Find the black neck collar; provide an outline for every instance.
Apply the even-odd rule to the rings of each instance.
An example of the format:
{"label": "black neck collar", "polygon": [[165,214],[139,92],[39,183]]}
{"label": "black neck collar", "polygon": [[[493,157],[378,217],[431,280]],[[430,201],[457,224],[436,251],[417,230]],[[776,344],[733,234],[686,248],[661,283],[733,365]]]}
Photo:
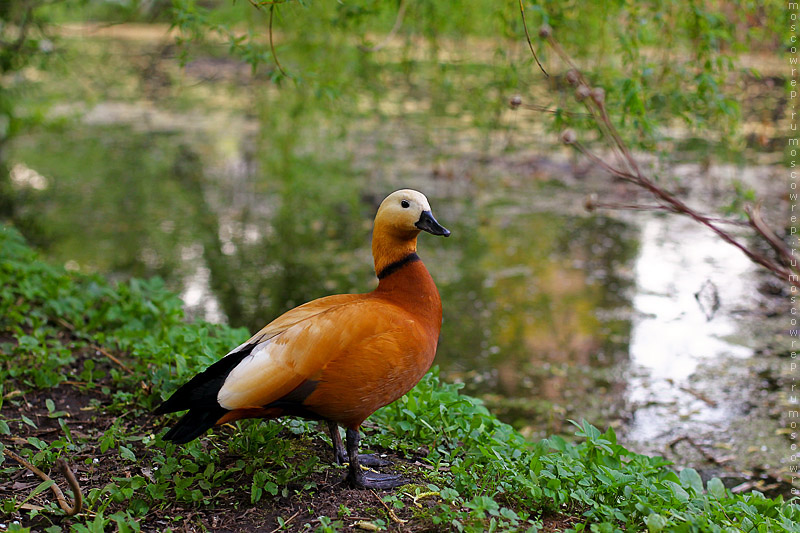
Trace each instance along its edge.
{"label": "black neck collar", "polygon": [[415,262],[420,260],[420,258],[414,251],[403,258],[388,265],[381,270],[377,275],[378,279],[381,280],[399,270],[408,264]]}

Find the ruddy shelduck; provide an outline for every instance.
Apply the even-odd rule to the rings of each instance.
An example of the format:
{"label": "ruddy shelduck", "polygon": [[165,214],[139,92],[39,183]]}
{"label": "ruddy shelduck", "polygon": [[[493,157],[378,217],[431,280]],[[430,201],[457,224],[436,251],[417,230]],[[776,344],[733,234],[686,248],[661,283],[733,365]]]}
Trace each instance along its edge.
{"label": "ruddy shelduck", "polygon": [[[213,426],[244,418],[272,418],[292,416],[325,421],[331,434],[335,461],[340,464],[350,462],[346,482],[357,488],[393,488],[406,482],[399,476],[366,471],[359,466],[384,466],[389,463],[373,456],[358,454],[360,425],[376,410],[395,401],[415,386],[431,365],[436,351],[442,320],[441,300],[433,280],[417,254],[417,237],[421,231],[447,237],[451,233],[435,220],[426,197],[419,192],[407,189],[393,192],[381,203],[374,221],[372,248],[378,285],[371,293],[335,295],[321,298],[292,309],[274,320],[248,340],[186,383],[156,409],[156,414],[189,410],[163,438],[178,443],[190,442]],[[341,425],[346,431],[346,452],[339,431]]]}

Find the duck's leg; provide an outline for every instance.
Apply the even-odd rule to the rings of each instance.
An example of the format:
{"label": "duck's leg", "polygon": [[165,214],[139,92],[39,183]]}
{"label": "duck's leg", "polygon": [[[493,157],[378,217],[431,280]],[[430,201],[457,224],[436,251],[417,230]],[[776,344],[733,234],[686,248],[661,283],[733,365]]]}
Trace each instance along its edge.
{"label": "duck's leg", "polygon": [[347,428],[346,433],[347,450],[349,461],[349,471],[346,480],[350,485],[356,488],[385,489],[391,489],[408,483],[409,482],[397,474],[383,474],[362,470],[361,465],[360,457],[358,453],[360,437],[358,430],[354,430]]}
{"label": "duck's leg", "polygon": [[[338,426],[334,421],[327,421],[328,428],[333,445],[334,457],[334,462],[340,466],[348,462],[348,456],[342,441]],[[383,459],[374,454],[359,454],[359,460],[362,465],[369,467],[377,467],[388,466],[394,463],[386,459]]]}
{"label": "duck's leg", "polygon": [[339,425],[332,421],[327,421],[327,424],[333,446],[334,458],[334,462],[339,465],[343,465],[348,461],[347,456],[341,437],[338,426]]}

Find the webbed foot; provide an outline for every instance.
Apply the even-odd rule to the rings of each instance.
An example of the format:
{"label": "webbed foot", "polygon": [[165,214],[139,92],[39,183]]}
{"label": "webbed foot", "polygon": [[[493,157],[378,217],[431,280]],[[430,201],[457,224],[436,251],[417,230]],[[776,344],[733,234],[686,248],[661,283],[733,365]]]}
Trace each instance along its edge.
{"label": "webbed foot", "polygon": [[347,484],[354,488],[361,489],[373,489],[382,490],[395,488],[409,483],[409,481],[401,476],[396,474],[384,474],[366,471],[359,472],[362,474],[353,476],[351,470],[346,479]]}
{"label": "webbed foot", "polygon": [[345,480],[349,486],[360,489],[376,489],[381,490],[394,488],[410,482],[398,474],[384,474],[362,469],[362,465],[371,467],[376,466],[386,466],[392,463],[375,455],[358,454],[358,447],[360,438],[359,431],[347,428],[346,433],[347,453],[349,461],[348,475]]}
{"label": "webbed foot", "polygon": [[387,459],[382,458],[375,454],[359,454],[358,456],[359,462],[361,465],[369,467],[380,467],[389,466],[393,464],[393,462]]}

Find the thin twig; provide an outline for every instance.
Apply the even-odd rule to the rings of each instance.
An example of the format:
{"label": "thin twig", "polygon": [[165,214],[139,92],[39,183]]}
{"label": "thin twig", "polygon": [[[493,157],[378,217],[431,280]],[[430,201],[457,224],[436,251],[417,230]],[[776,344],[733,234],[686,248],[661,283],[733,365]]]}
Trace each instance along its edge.
{"label": "thin twig", "polygon": [[[663,205],[620,204],[618,203],[608,203],[598,202],[591,198],[587,199],[586,206],[588,210],[600,209],[619,210],[654,211],[664,211],[672,213],[676,213],[672,207]],[[707,219],[715,223],[726,224],[735,226],[750,227],[749,223],[744,221],[727,219],[716,217],[705,216]]]}
{"label": "thin twig", "polygon": [[392,521],[399,524],[406,524],[407,520],[400,519],[395,513],[393,509],[389,508],[386,504],[377,494],[374,490],[370,490],[375,497],[384,507],[387,511]]}
{"label": "thin twig", "polygon": [[407,3],[405,0],[401,0],[395,22],[389,33],[386,36],[380,43],[374,46],[370,47],[358,45],[359,50],[370,53],[378,51],[384,48],[394,36],[397,32],[402,24],[403,19]]}
{"label": "thin twig", "polygon": [[606,125],[615,144],[623,154],[626,161],[627,161],[637,177],[641,179],[644,179],[639,168],[637,161],[632,155],[625,142],[623,141],[616,128],[613,124],[608,116],[604,100],[598,101],[593,98],[590,100],[595,103],[600,111],[602,119],[601,122]]}
{"label": "thin twig", "polygon": [[[62,510],[69,516],[74,516],[80,512],[83,505],[83,496],[77,480],[64,459],[58,458],[57,462],[69,485],[73,493],[74,500],[74,504],[70,505],[64,494],[55,482],[50,487],[57,499]],[[5,447],[2,452],[38,476],[44,481],[53,481],[49,476],[27,461],[15,453]]]}
{"label": "thin twig", "polygon": [[[604,109],[600,105],[597,111],[592,104],[594,98],[588,95],[584,99],[584,103],[587,108],[595,120],[595,122],[603,134],[614,141],[611,145],[613,151],[621,164],[625,164],[629,159],[627,149],[621,139],[616,133]],[[548,43],[554,50],[559,57],[568,64],[579,80],[575,87],[583,86],[590,87],[589,82],[566,51],[561,47],[559,42],[555,38],[551,29],[547,33],[546,39]],[[638,168],[635,164],[631,168],[634,174],[639,175]],[[600,117],[596,116],[599,111]]]}
{"label": "thin twig", "polygon": [[263,6],[269,6],[269,17],[268,30],[270,49],[273,59],[278,69],[284,77],[289,77],[278,59],[273,39],[273,19],[275,6],[285,3],[288,0],[263,1],[249,0],[250,4],[257,9],[261,10]]}
{"label": "thin twig", "polygon": [[120,360],[102,347],[92,344],[89,347],[102,354],[125,370],[127,373],[132,374],[134,373],[132,369],[126,365]]}
{"label": "thin twig", "polygon": [[[134,373],[132,369],[125,364],[120,360],[105,349],[95,344],[91,343],[90,342],[89,347],[94,350],[104,355],[123,369],[130,374]],[[68,329],[77,337],[86,337],[83,335],[78,333],[76,327],[66,320],[60,317],[55,318],[60,324]]]}
{"label": "thin twig", "polygon": [[282,525],[269,532],[271,533],[275,533],[285,528],[286,524],[287,525],[295,518],[299,515],[300,511],[298,509],[298,511],[294,513],[291,517],[284,521]]}
{"label": "thin twig", "polygon": [[523,0],[519,0],[519,4],[521,16],[526,38],[528,44],[531,52],[537,64],[542,72],[546,78],[549,78],[549,75],[546,71],[542,65],[539,60],[532,44],[526,20],[525,15],[524,9]]}
{"label": "thin twig", "polygon": [[596,102],[593,96],[584,99],[584,104],[593,116],[597,125],[605,137],[611,140],[610,146],[618,161],[621,167],[627,167],[632,175],[640,179],[642,178],[641,173],[622,139],[620,138],[608,116],[603,105]]}
{"label": "thin twig", "polygon": [[[572,58],[565,52],[556,39],[552,35],[551,31],[547,38],[547,42],[566,63],[575,71],[580,74],[580,71],[572,60]],[[583,78],[581,73],[581,81],[588,85],[587,81]],[[524,13],[523,15],[523,24],[524,22]]]}
{"label": "thin twig", "polygon": [[567,116],[579,117],[580,116],[586,117],[591,116],[589,113],[576,112],[572,112],[561,109],[552,109],[548,107],[534,104],[520,104],[520,107],[527,109],[536,111],[549,113],[554,114],[560,113]]}
{"label": "thin twig", "polygon": [[276,65],[279,70],[284,76],[288,77],[287,73],[284,70],[278,59],[275,48],[273,40],[273,15],[275,4],[270,4],[269,15],[269,40],[271,52]]}
{"label": "thin twig", "polygon": [[628,181],[633,183],[637,183],[637,177],[610,165],[603,159],[593,153],[586,147],[576,140],[570,143],[579,151],[596,163],[605,170],[611,174],[623,180]]}
{"label": "thin twig", "polygon": [[769,244],[778,255],[780,257],[784,259],[785,264],[791,265],[793,261],[792,253],[786,245],[772,230],[764,221],[760,213],[761,206],[758,202],[755,206],[745,205],[745,211],[748,216],[749,225],[766,239]]}
{"label": "thin twig", "polygon": [[716,408],[719,403],[714,400],[709,398],[705,395],[688,387],[684,386],[680,386],[679,389],[702,401],[711,407]]}

